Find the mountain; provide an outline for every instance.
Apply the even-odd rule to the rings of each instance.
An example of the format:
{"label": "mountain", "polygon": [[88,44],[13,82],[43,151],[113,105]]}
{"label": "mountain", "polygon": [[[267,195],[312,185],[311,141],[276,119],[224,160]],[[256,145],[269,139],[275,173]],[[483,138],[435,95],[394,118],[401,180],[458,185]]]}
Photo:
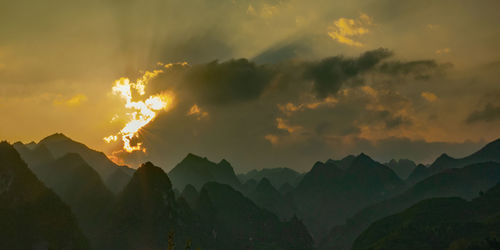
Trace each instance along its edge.
{"label": "mountain", "polygon": [[162,169],[148,162],[142,165],[134,174],[132,178],[125,188],[120,194],[109,215],[109,220],[105,226],[97,249],[167,249],[169,240],[169,234],[175,233],[175,242],[177,246],[184,246],[188,240],[191,240],[193,248],[201,246],[201,238],[210,239],[208,232],[204,233],[201,231],[203,227],[196,223],[196,218],[185,204],[184,200],[181,205],[175,198],[171,183],[167,175]]}
{"label": "mountain", "polygon": [[[54,158],[59,158],[69,153],[78,153],[88,164],[88,165],[95,169],[110,190],[116,193],[120,191],[127,182],[129,181],[134,170],[125,166],[119,166],[111,161],[104,153],[93,150],[81,143],[75,141],[60,133],[56,133],[41,140],[36,146],[32,145],[28,147],[19,142],[15,144],[18,151],[31,168],[32,167],[46,163],[51,161],[46,159],[49,156],[46,156],[47,152]],[[122,174],[118,174],[117,172],[122,172]]]}
{"label": "mountain", "polygon": [[275,188],[280,188],[283,184],[288,183],[292,185],[292,186],[296,186],[300,181],[304,174],[299,173],[294,170],[287,168],[267,168],[269,169],[253,170],[248,172],[244,174],[239,174],[238,177],[241,182],[244,183],[252,178],[258,182],[264,178],[268,179]]}
{"label": "mountain", "polygon": [[331,159],[327,160],[326,164],[327,163],[331,163],[335,165],[339,168],[344,170],[348,168],[352,163],[356,157],[357,156],[351,155],[349,155],[340,160],[335,160]]}
{"label": "mountain", "polygon": [[281,194],[286,195],[293,191],[294,187],[287,182],[285,183],[280,187],[279,188],[278,190]]}
{"label": "mountain", "polygon": [[115,194],[116,194],[120,193],[127,184],[129,181],[133,172],[131,173],[126,173],[131,171],[125,169],[124,167],[120,167],[120,168],[115,169],[104,181],[109,189],[111,191]]}
{"label": "mountain", "polygon": [[384,218],[375,222],[357,238],[352,249],[480,249],[500,249],[500,183],[481,196],[469,202],[458,197],[426,199],[399,213]]}
{"label": "mountain", "polygon": [[105,212],[113,202],[114,196],[107,188],[96,171],[86,163],[80,155],[75,153],[68,153],[60,158],[48,163],[34,167],[32,170],[36,175],[44,184],[55,192],[65,203],[69,205],[75,214],[82,229],[88,238],[93,242],[96,237],[97,230],[100,226]]}
{"label": "mountain", "polygon": [[304,225],[295,217],[286,222],[281,222],[276,215],[259,207],[250,200],[228,185],[210,182],[205,184],[200,192],[200,196],[195,209],[205,223],[211,226],[213,236],[219,244],[219,249],[313,249],[313,242]]}
{"label": "mountain", "polygon": [[274,187],[271,183],[267,178],[262,178],[259,182],[254,190],[250,192],[248,196],[254,203],[260,207],[268,210],[279,216],[283,220],[290,219],[295,213],[295,206],[292,199],[288,196],[284,196],[277,190]]}
{"label": "mountain", "polygon": [[[491,161],[492,162],[500,162],[500,139],[491,142],[486,145],[478,151],[466,157],[462,158],[453,158],[446,154],[443,154],[436,159],[428,168],[418,170],[419,172],[418,174],[414,173],[411,174],[407,181],[412,184],[413,184],[427,177],[440,172],[446,169],[453,168],[458,168],[466,166],[471,164]],[[417,172],[417,169],[413,170]]]}
{"label": "mountain", "polygon": [[33,145],[32,143],[30,147],[25,145],[20,142],[17,142],[12,145],[18,152],[22,158],[28,165],[29,169],[41,165],[46,164],[55,160],[54,156],[52,154],[45,145]]}
{"label": "mountain", "polygon": [[424,199],[436,197],[447,197],[458,196],[466,199],[470,199],[477,196],[481,190],[486,190],[500,181],[500,163],[484,163],[474,164],[463,168],[453,169],[449,169],[419,182],[404,192],[394,197],[367,207],[363,209],[347,220],[346,224],[335,227],[331,230],[329,234],[320,244],[320,249],[351,249],[351,245],[355,238],[373,222],[388,215],[399,212]]}
{"label": "mountain", "polygon": [[194,208],[199,197],[199,193],[198,192],[194,186],[190,184],[188,184],[184,189],[181,194],[181,195],[188,204],[190,207]]}
{"label": "mountain", "polygon": [[419,163],[409,175],[406,180],[408,181],[406,182],[413,184],[428,177],[429,177],[429,171],[425,165]]}
{"label": "mountain", "polygon": [[201,189],[204,184],[211,181],[230,185],[234,187],[238,187],[241,185],[235,174],[233,169],[229,162],[223,160],[218,163],[211,162],[207,158],[203,158],[193,154],[188,154],[185,158],[172,169],[168,174],[174,187],[183,190],[186,185],[191,184],[197,189]]}
{"label": "mountain", "polygon": [[27,167],[14,147],[5,142],[0,142],[0,205],[0,249],[90,249],[89,245],[85,237],[79,228],[75,218],[68,206],[64,204],[58,196],[39,181],[36,177]]}
{"label": "mountain", "polygon": [[406,159],[401,159],[397,160],[393,159],[389,162],[384,164],[394,171],[401,179],[407,179],[408,177],[411,173],[415,169],[417,165],[413,161]]}
{"label": "mountain", "polygon": [[345,219],[353,215],[358,210],[366,206],[387,198],[401,191],[404,186],[403,181],[390,169],[386,166],[374,161],[365,154],[360,154],[353,159],[350,166],[344,170],[340,169],[331,161],[325,163],[317,162],[310,171],[304,177],[297,187],[297,188],[290,192],[297,207],[297,213],[303,220],[315,239],[319,240],[326,235],[332,226],[344,223]]}

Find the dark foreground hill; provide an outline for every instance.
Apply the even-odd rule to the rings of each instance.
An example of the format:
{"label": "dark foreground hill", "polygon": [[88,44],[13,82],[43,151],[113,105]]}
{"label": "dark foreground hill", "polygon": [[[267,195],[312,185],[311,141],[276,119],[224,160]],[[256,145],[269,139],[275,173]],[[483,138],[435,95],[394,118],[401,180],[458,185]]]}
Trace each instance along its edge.
{"label": "dark foreground hill", "polygon": [[470,249],[500,249],[500,183],[477,198],[469,202],[459,198],[437,198],[424,200],[398,214],[392,215],[375,222],[356,239],[352,249]]}
{"label": "dark foreground hill", "polygon": [[83,234],[78,227],[76,220],[69,207],[62,202],[57,195],[40,182],[21,159],[18,153],[12,146],[5,142],[0,142],[0,149],[0,249],[89,249],[89,245]]}
{"label": "dark foreground hill", "polygon": [[388,215],[399,212],[424,199],[436,197],[450,197],[454,196],[469,199],[478,196],[481,190],[486,190],[500,181],[500,163],[481,163],[457,169],[449,169],[438,174],[432,176],[418,183],[403,193],[393,198],[374,204],[363,209],[355,215],[347,220],[346,224],[339,226],[333,228],[325,239],[320,244],[320,249],[350,249],[355,238],[373,222]]}

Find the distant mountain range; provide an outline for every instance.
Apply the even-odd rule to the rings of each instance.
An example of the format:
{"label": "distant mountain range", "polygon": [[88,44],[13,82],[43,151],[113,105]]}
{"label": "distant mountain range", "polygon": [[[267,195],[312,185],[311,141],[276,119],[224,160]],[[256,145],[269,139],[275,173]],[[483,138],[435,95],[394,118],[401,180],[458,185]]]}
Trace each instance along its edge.
{"label": "distant mountain range", "polygon": [[294,170],[287,168],[269,168],[265,169],[257,170],[252,170],[248,172],[243,174],[238,174],[238,177],[242,184],[252,179],[258,182],[265,178],[277,189],[281,188],[284,185],[288,184],[292,186],[296,186],[302,178],[304,174],[298,172]]}
{"label": "distant mountain range", "polygon": [[400,178],[404,180],[408,178],[408,177],[414,170],[417,166],[413,161],[406,159],[401,159],[397,160],[393,159],[391,161],[384,164],[394,171]]}
{"label": "distant mountain range", "polygon": [[59,158],[69,153],[78,153],[85,161],[90,166],[99,174],[109,189],[115,193],[119,192],[128,181],[133,173],[134,170],[125,166],[119,166],[107,158],[105,154],[94,150],[81,143],[74,141],[62,134],[57,133],[42,139],[38,144],[30,143],[28,147],[20,142],[16,142],[14,146],[28,164],[30,168],[45,164],[56,158]]}
{"label": "distant mountain range", "polygon": [[183,190],[189,183],[199,190],[206,182],[216,182],[230,185],[234,187],[239,187],[241,184],[236,176],[231,164],[224,159],[217,163],[212,162],[205,158],[192,154],[188,154],[185,158],[172,169],[168,174],[172,181],[174,187]]}
{"label": "distant mountain range", "polygon": [[462,158],[453,158],[447,155],[448,154],[443,154],[440,156],[427,168],[421,165],[412,172],[408,178],[408,183],[415,183],[441,171],[451,168],[459,168],[468,165],[477,163],[490,161],[495,162],[500,162],[500,139],[498,139],[488,144],[478,151],[466,157]]}
{"label": "distant mountain range", "polygon": [[[402,243],[439,248],[447,244],[459,247],[483,247],[498,243],[488,235],[496,233],[495,214],[500,212],[496,205],[475,198],[483,194],[491,201],[496,191],[487,191],[500,181],[500,140],[493,141],[474,154],[457,160],[444,154],[428,167],[403,159],[381,164],[364,154],[315,163],[310,171],[302,174],[287,168],[254,170],[237,176],[231,164],[226,159],[217,163],[190,153],[167,174],[151,163],[146,163],[136,170],[114,164],[103,153],[96,151],[61,134],[55,134],[35,143],[10,145],[4,142],[0,144],[0,202],[10,205],[0,209],[0,233],[5,231],[9,238],[0,234],[0,249],[10,249],[23,237],[28,237],[25,243],[26,248],[41,247],[79,249],[167,249],[173,246],[209,249],[357,249],[410,249]],[[438,215],[447,218],[444,211],[454,206],[464,211],[449,215],[450,224],[432,222],[434,215],[427,216],[435,206]],[[478,227],[478,234],[466,237],[461,232],[468,232],[463,225]],[[440,231],[451,225],[463,231],[451,231],[442,238]],[[438,197],[458,197],[475,200],[468,202],[457,199],[425,200]],[[413,229],[432,240],[430,244],[415,236]],[[488,216],[468,212],[471,206]],[[47,224],[49,220],[59,220],[62,224]],[[1,226],[14,230],[2,231]],[[42,232],[40,225],[45,225],[46,231]],[[23,228],[32,228],[24,233]]]}

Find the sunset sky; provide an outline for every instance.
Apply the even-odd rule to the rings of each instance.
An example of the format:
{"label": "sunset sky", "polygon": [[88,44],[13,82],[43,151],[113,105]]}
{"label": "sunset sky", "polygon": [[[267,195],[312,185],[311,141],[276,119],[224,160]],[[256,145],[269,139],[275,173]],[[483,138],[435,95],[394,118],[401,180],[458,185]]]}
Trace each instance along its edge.
{"label": "sunset sky", "polygon": [[[343,1],[321,0],[309,1],[287,0],[133,0],[41,1],[2,1],[0,8],[0,140],[35,142],[58,131],[133,166],[148,160],[169,170],[189,152],[217,161],[225,157],[240,172],[255,168],[288,167],[303,171],[307,170],[317,161],[363,152],[382,162],[395,158],[408,158],[417,162],[430,163],[443,151],[459,158],[500,137],[500,0],[463,1],[459,0],[365,0]],[[128,121],[126,100],[112,89],[122,76],[133,82],[154,71],[158,72],[145,83],[145,95],[133,93],[133,100],[145,100],[150,96],[169,95],[168,108],[155,111],[155,118],[139,131],[139,137],[132,143],[141,142],[146,151],[118,152],[123,145],[121,140],[107,144],[102,138],[118,133]]]}

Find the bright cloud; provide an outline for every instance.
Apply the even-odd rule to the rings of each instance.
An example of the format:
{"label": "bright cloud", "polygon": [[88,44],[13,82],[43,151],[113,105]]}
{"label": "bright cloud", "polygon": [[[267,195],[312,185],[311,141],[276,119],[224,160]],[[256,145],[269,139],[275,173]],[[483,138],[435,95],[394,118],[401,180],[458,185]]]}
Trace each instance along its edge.
{"label": "bright cloud", "polygon": [[332,39],[337,41],[340,43],[356,47],[361,47],[365,45],[358,41],[354,40],[355,37],[358,37],[369,33],[369,26],[373,25],[372,18],[365,14],[361,14],[359,18],[355,19],[344,18],[340,18],[334,21],[333,24],[328,27],[328,34]]}

